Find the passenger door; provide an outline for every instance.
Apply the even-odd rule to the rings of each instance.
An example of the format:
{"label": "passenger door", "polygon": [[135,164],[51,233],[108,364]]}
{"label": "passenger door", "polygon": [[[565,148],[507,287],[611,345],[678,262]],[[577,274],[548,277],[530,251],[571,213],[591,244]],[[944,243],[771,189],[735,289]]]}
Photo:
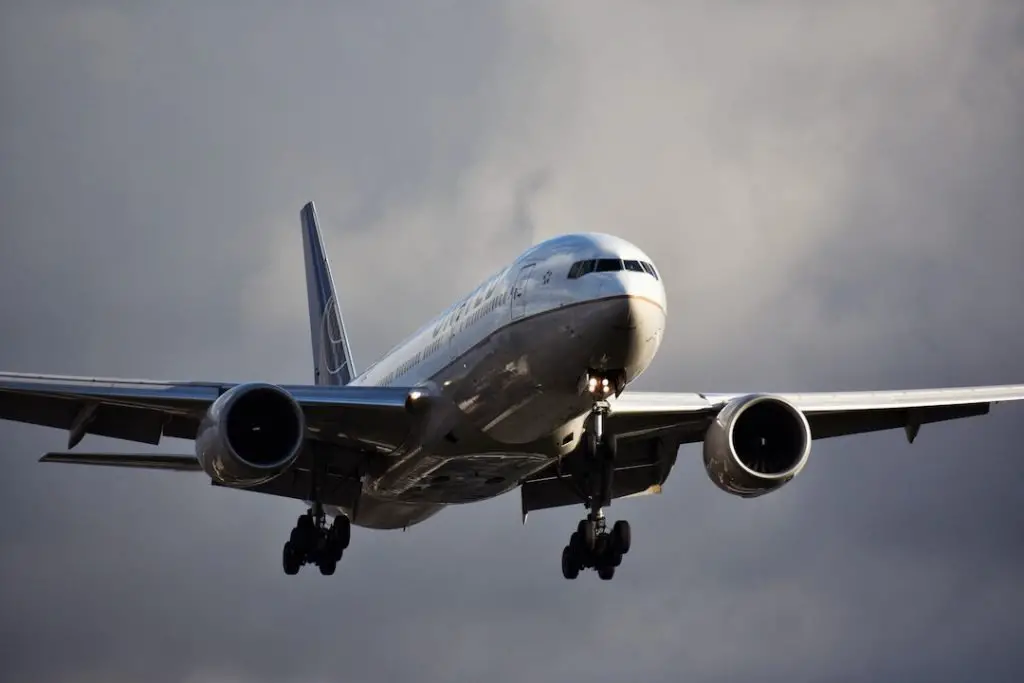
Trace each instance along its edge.
{"label": "passenger door", "polygon": [[516,320],[524,316],[526,311],[526,295],[531,274],[536,264],[530,264],[522,267],[517,276],[511,292],[511,320]]}

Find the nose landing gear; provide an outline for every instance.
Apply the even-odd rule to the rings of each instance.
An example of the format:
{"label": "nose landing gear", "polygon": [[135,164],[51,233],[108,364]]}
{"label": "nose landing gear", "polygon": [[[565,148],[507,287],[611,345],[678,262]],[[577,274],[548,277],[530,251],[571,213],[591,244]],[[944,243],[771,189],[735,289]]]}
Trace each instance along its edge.
{"label": "nose landing gear", "polygon": [[[584,440],[585,458],[589,469],[585,488],[588,516],[578,524],[562,554],[562,573],[565,578],[571,580],[577,578],[581,569],[594,568],[602,580],[610,580],[631,546],[631,528],[626,520],[617,521],[608,529],[603,510],[611,501],[616,449],[616,441],[604,435],[604,419],[609,409],[607,402],[598,400],[588,420],[587,432]],[[605,391],[609,384],[590,377],[588,385],[593,384],[598,390]]]}

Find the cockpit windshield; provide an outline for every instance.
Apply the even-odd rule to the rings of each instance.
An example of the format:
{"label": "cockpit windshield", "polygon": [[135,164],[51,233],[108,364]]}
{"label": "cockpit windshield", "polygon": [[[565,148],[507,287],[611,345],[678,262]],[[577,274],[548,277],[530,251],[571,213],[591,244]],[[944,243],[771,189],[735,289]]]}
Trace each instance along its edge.
{"label": "cockpit windshield", "polygon": [[659,277],[652,264],[642,261],[604,258],[579,261],[573,264],[568,273],[568,279],[577,279],[593,272],[599,272],[630,271],[649,274],[657,280]]}

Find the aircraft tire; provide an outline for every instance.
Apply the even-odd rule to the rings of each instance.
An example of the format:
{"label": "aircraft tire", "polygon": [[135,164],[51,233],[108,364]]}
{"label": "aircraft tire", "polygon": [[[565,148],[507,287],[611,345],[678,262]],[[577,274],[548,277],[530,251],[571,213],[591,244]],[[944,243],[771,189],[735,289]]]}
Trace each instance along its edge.
{"label": "aircraft tire", "polygon": [[627,520],[619,520],[613,525],[611,533],[611,539],[613,548],[620,554],[627,554],[631,546],[631,528]]}
{"label": "aircraft tire", "polygon": [[583,538],[578,531],[572,533],[570,537],[569,546],[575,556],[579,557],[584,553],[585,549]]}
{"label": "aircraft tire", "polygon": [[561,562],[563,577],[568,580],[573,580],[578,577],[580,569],[577,559],[576,554],[570,546],[566,546],[563,550]]}
{"label": "aircraft tire", "polygon": [[588,520],[581,520],[578,525],[577,532],[584,547],[589,551],[595,549],[596,537],[596,532],[595,525]]}
{"label": "aircraft tire", "polygon": [[282,562],[284,571],[286,575],[293,575],[297,574],[301,566],[301,557],[297,550],[296,546],[290,541],[285,543],[282,555]]}
{"label": "aircraft tire", "polygon": [[351,541],[351,524],[349,519],[342,515],[335,517],[331,530],[332,543],[336,545],[342,551],[348,548]]}

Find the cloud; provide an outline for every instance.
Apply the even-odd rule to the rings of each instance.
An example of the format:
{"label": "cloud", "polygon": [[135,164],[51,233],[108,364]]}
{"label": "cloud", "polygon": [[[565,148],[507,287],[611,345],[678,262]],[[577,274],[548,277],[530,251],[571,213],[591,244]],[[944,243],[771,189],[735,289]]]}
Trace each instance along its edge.
{"label": "cloud", "polygon": [[[881,10],[861,3],[449,3],[433,6],[287,8],[263,2],[242,13],[217,6],[156,8],[98,2],[4,7],[0,31],[0,194],[4,220],[0,257],[0,368],[15,370],[177,378],[309,380],[298,209],[316,199],[358,361],[362,367],[532,242],[561,232],[592,230],[621,234],[652,254],[665,276],[671,314],[668,339],[641,389],[690,390],[879,388],[1021,381],[1022,138],[1024,111],[1024,14],[1011,3],[907,2]],[[819,443],[808,470],[785,490],[754,502],[731,499],[708,484],[693,447],[684,448],[663,496],[613,504],[610,515],[632,520],[637,544],[613,583],[561,580],[557,557],[580,510],[539,513],[521,530],[516,495],[448,511],[405,534],[359,531],[335,578],[281,575],[277,553],[302,506],[294,502],[211,488],[201,477],[37,465],[36,454],[61,447],[64,435],[28,426],[0,424],[7,465],[0,487],[0,632],[8,648],[0,669],[12,681],[280,681],[519,678],[690,680],[827,678],[856,672],[873,679],[1012,680],[1020,610],[1020,408],[1000,405],[986,418],[927,428],[911,449],[897,432]],[[91,437],[85,448],[124,447]]]}

